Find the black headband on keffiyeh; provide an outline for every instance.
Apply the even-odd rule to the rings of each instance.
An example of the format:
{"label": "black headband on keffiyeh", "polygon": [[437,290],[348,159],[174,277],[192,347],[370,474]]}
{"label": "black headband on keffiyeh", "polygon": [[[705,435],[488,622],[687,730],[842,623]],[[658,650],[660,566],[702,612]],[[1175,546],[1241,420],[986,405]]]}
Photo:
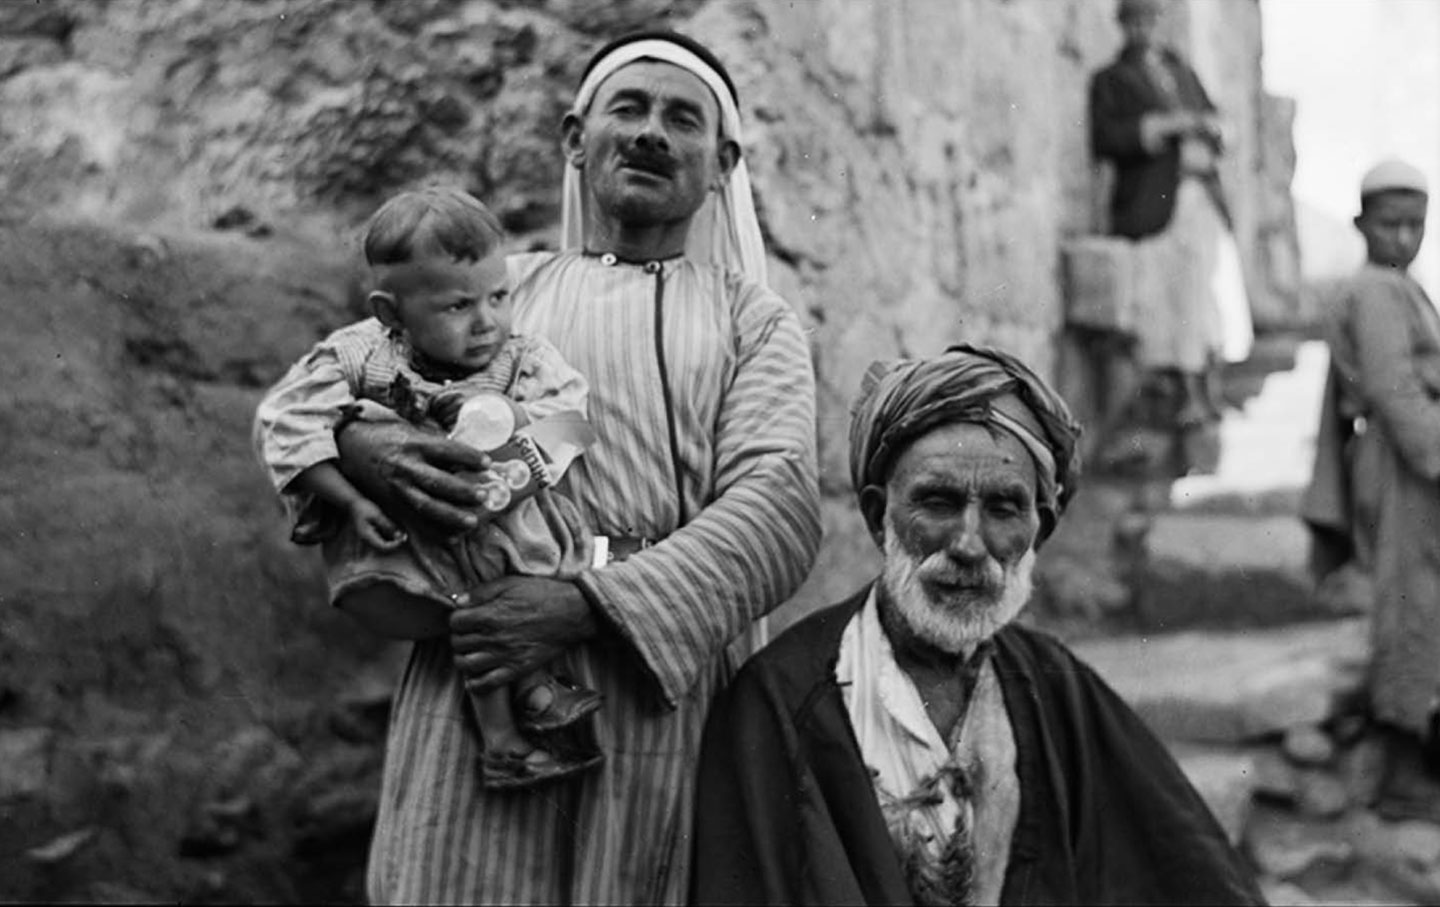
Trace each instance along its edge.
{"label": "black headband on keffiyeh", "polygon": [[961,422],[984,424],[1016,437],[1035,460],[1038,481],[1037,496],[1044,523],[1041,538],[1049,535],[1076,488],[1079,474],[1078,441],[1081,429],[1062,399],[1035,373],[1015,357],[1003,351],[961,343],[930,359],[872,363],[862,381],[861,393],[853,408],[850,435],[850,464],[852,483],[857,494],[868,485],[884,487],[897,457],[918,437],[939,426]]}

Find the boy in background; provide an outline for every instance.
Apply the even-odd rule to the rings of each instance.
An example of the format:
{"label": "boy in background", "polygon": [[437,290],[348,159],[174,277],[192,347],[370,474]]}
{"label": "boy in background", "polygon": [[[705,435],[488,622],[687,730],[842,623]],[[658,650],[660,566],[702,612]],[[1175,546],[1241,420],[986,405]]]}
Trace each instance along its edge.
{"label": "boy in background", "polygon": [[1341,285],[1325,328],[1332,363],[1324,397],[1315,472],[1302,504],[1302,514],[1312,530],[1312,565],[1321,580],[1351,560],[1373,579],[1372,658],[1369,680],[1370,709],[1386,743],[1386,770],[1376,808],[1385,818],[1440,820],[1440,741],[1437,737],[1437,709],[1440,705],[1440,488],[1440,317],[1409,269],[1423,242],[1428,203],[1427,181],[1415,167],[1392,158],[1366,172],[1360,188],[1360,211],[1353,221],[1368,249],[1366,265]]}

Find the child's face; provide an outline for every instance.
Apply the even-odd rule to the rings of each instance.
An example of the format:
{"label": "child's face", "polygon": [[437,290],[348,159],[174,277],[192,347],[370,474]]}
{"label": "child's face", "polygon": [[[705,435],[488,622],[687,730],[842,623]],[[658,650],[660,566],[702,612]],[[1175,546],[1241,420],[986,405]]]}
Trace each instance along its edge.
{"label": "child's face", "polygon": [[381,288],[394,296],[396,316],[412,348],[433,361],[469,371],[478,371],[489,365],[510,335],[512,312],[505,256],[494,254],[478,262],[457,262],[443,256],[422,258],[407,264],[387,267],[381,281]]}
{"label": "child's face", "polygon": [[1401,269],[1407,268],[1417,255],[1424,237],[1428,198],[1421,193],[1405,191],[1389,191],[1379,193],[1369,198],[1363,211],[1354,221],[1365,239],[1369,261],[1376,264]]}

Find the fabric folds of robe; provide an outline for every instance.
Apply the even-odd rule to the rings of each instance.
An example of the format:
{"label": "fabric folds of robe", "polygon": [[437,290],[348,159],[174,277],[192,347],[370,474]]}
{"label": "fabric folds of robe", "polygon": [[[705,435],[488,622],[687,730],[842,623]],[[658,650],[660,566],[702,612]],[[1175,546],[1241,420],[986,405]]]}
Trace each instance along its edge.
{"label": "fabric folds of robe", "polygon": [[[396,695],[367,885],[372,901],[414,903],[588,903],[673,904],[684,900],[690,872],[694,773],[704,715],[722,679],[724,645],[795,590],[810,567],[820,536],[815,456],[814,386],[808,349],[797,317],[777,295],[732,273],[680,259],[649,269],[572,252],[512,258],[517,329],[546,337],[590,382],[589,417],[598,439],[570,469],[563,485],[586,521],[602,534],[659,540],[626,560],[580,574],[578,583],[610,625],[604,637],[567,653],[554,668],[606,697],[592,724],[605,763],[579,780],[525,793],[487,792],[480,787],[464,698],[446,640],[418,644]],[[669,389],[681,473],[673,472],[665,399]]]}
{"label": "fabric folds of robe", "polygon": [[[1016,738],[1021,807],[1001,897],[1002,904],[1264,904],[1251,872],[1164,746],[1095,673],[1048,635],[1013,625],[997,634],[994,663]],[[693,904],[903,904],[912,902],[834,677],[839,640],[869,590],[863,590],[847,602],[807,617],[749,662],[716,705],[705,731],[697,801]]]}

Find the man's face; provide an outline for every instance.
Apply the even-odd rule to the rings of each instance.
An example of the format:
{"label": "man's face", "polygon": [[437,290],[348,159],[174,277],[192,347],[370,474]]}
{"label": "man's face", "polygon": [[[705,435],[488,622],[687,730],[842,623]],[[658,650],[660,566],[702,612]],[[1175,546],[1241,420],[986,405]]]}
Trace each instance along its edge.
{"label": "man's face", "polygon": [[1354,222],[1365,239],[1368,259],[1375,264],[1401,269],[1407,268],[1417,256],[1424,238],[1428,199],[1426,195],[1411,191],[1389,191],[1376,194],[1367,199],[1364,209]]}
{"label": "man's face", "polygon": [[944,651],[956,652],[993,634],[1016,616],[1029,598],[1035,543],[1041,525],[1035,494],[1037,477],[1034,462],[1020,442],[1005,432],[992,433],[981,425],[959,424],[940,427],[916,440],[896,461],[881,500],[871,495],[865,511],[874,529],[874,511],[883,506],[884,583],[888,598],[916,635]]}
{"label": "man's face", "polygon": [[433,362],[467,372],[479,371],[489,365],[510,335],[512,312],[505,256],[496,253],[478,262],[456,262],[444,255],[423,257],[407,264],[385,267],[380,286],[393,300],[390,319],[381,313],[381,318],[402,328],[411,346]]}
{"label": "man's face", "polygon": [[1125,38],[1125,45],[1142,49],[1148,49],[1156,43],[1162,13],[1158,7],[1144,6],[1128,12],[1119,22]]}
{"label": "man's face", "polygon": [[673,64],[642,60],[624,66],[603,81],[583,119],[566,118],[566,146],[571,162],[581,165],[600,213],[626,226],[649,226],[685,222],[697,212],[707,194],[734,165],[738,149],[733,142],[719,138],[720,109],[714,96],[699,77]]}

